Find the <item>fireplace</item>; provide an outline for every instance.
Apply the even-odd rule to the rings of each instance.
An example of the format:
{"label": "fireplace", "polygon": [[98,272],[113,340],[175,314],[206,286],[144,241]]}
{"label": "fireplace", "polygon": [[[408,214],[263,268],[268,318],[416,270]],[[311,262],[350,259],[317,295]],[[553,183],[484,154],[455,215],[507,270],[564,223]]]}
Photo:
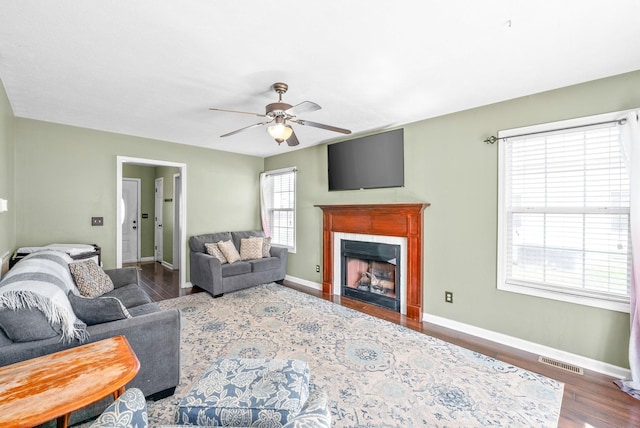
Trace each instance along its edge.
{"label": "fireplace", "polygon": [[393,204],[315,205],[323,210],[323,228],[322,232],[323,250],[323,292],[331,295],[340,294],[340,264],[334,264],[334,255],[340,251],[339,245],[335,245],[341,234],[353,234],[368,235],[386,240],[393,238],[399,242],[388,242],[394,244],[401,242],[404,247],[402,258],[403,271],[400,276],[401,287],[400,304],[400,312],[410,319],[420,321],[422,317],[422,303],[423,299],[422,286],[423,275],[422,271],[423,263],[422,253],[423,239],[422,229],[424,209],[430,205],[427,203],[403,203]]}
{"label": "fireplace", "polygon": [[341,275],[341,292],[343,296],[363,301],[396,311],[400,313],[401,295],[400,278],[401,250],[399,245],[341,239],[340,243]]}

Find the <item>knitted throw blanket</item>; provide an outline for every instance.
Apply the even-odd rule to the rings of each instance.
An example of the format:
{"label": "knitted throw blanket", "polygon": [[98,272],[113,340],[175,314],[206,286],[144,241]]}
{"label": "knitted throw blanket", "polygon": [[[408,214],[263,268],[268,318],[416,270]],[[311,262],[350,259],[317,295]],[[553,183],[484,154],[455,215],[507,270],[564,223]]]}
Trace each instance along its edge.
{"label": "knitted throw blanket", "polygon": [[14,266],[0,283],[0,308],[6,308],[14,310],[27,309],[36,309],[41,311],[54,329],[61,329],[62,340],[67,343],[74,339],[85,340],[87,336],[86,325],[76,317],[67,296],[68,292],[79,293],[69,271],[68,264],[72,260],[66,253],[50,250],[33,253],[27,256]]}

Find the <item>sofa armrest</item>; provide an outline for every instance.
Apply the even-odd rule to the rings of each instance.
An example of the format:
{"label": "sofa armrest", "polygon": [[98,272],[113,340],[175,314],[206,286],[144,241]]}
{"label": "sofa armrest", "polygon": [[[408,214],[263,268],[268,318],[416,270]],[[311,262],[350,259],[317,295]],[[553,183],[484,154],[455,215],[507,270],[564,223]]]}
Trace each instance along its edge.
{"label": "sofa armrest", "polygon": [[286,274],[287,261],[288,257],[288,249],[286,248],[280,247],[276,247],[272,246],[270,249],[270,253],[272,257],[278,257],[280,260],[280,268],[283,274],[283,279]]}
{"label": "sofa armrest", "polygon": [[207,291],[214,296],[224,293],[222,286],[222,266],[219,260],[215,257],[208,254],[197,252],[191,252],[190,257],[190,279],[191,283],[200,287]]}
{"label": "sofa armrest", "polygon": [[90,428],[110,428],[115,426],[119,426],[118,422],[126,423],[129,426],[141,428],[146,428],[148,425],[147,408],[145,398],[142,392],[136,388],[129,388],[103,412],[90,426]]}
{"label": "sofa armrest", "polygon": [[302,428],[306,427],[323,428],[331,428],[331,414],[328,405],[327,393],[316,387],[310,391],[310,394],[306,402],[302,408],[299,414],[283,426],[283,428]]}
{"label": "sofa armrest", "polygon": [[114,288],[118,288],[125,285],[132,284],[139,285],[139,270],[135,267],[125,267],[127,268],[122,268],[105,270],[105,272],[111,279],[114,285]]}

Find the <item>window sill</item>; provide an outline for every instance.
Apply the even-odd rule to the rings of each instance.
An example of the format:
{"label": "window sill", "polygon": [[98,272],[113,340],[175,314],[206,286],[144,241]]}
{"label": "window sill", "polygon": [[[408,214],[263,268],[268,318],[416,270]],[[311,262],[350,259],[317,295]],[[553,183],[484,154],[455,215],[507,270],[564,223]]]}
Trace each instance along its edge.
{"label": "window sill", "polygon": [[620,312],[626,313],[630,313],[630,306],[629,302],[620,302],[592,297],[553,291],[512,284],[500,282],[497,288],[502,291],[511,292],[560,301],[577,304]]}

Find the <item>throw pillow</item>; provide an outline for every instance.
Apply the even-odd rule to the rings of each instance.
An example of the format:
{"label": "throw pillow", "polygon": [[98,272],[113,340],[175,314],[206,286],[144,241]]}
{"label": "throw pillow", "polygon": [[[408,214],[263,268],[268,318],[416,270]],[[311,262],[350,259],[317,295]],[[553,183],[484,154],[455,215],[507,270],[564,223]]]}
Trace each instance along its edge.
{"label": "throw pillow", "polygon": [[233,263],[241,259],[240,255],[231,240],[227,241],[222,241],[217,243],[218,247],[223,254],[226,259],[228,263]]}
{"label": "throw pillow", "polygon": [[7,308],[0,308],[0,327],[7,337],[14,342],[27,342],[45,339],[57,336],[61,333],[60,325],[51,325],[43,313],[37,309],[24,308],[15,310]]}
{"label": "throw pillow", "polygon": [[240,256],[242,260],[249,260],[258,259],[262,258],[263,246],[263,238],[249,238],[247,239],[241,239]]}
{"label": "throw pillow", "polygon": [[271,237],[265,237],[261,238],[255,237],[249,238],[251,239],[261,239],[263,240],[262,253],[262,257],[271,257],[270,251],[271,245]]}
{"label": "throw pillow", "polygon": [[126,308],[119,299],[112,297],[104,297],[88,298],[76,295],[70,292],[68,298],[77,317],[88,325],[93,325],[122,319],[131,318],[131,316]]}
{"label": "throw pillow", "polygon": [[217,243],[206,243],[204,244],[206,251],[206,253],[213,256],[218,259],[221,263],[222,264],[227,263],[227,260],[223,253],[220,250]]}
{"label": "throw pillow", "polygon": [[82,296],[87,297],[98,297],[105,293],[114,289],[114,285],[111,279],[97,264],[94,260],[90,259],[78,262],[70,263],[69,266],[70,271]]}

